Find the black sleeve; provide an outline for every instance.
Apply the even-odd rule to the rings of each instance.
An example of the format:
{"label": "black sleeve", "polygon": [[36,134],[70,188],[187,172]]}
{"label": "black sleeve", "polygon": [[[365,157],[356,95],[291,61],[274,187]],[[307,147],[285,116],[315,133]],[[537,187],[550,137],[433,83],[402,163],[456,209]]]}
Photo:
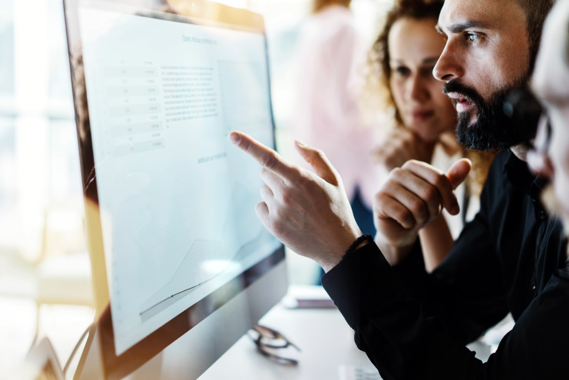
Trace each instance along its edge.
{"label": "black sleeve", "polygon": [[503,189],[503,160],[501,156],[491,168],[487,182],[481,197],[481,208],[475,219],[466,225],[445,261],[430,275],[426,273],[419,241],[407,258],[393,268],[409,295],[421,301],[425,315],[438,318],[446,332],[460,342],[466,344],[475,340],[488,329],[505,317],[508,313],[507,292],[504,286],[502,268],[496,250],[496,240],[494,236],[497,232],[495,216],[498,212],[492,209],[502,201],[497,197],[508,197],[508,192]]}
{"label": "black sleeve", "polygon": [[430,275],[425,272],[420,244],[416,244],[410,255],[401,265],[393,268],[409,296],[421,301],[425,316],[438,318],[446,332],[459,342],[466,344],[475,340],[508,314],[507,294],[503,284],[501,266],[494,249],[490,235],[488,223],[483,212],[480,212],[473,221],[467,224],[446,260]]}
{"label": "black sleeve", "polygon": [[336,304],[350,326],[354,329],[356,342],[359,348],[365,351],[384,379],[502,379],[567,379],[569,375],[569,310],[569,282],[566,275],[556,273],[551,279],[547,289],[538,296],[518,321],[514,329],[501,343],[497,352],[484,365],[465,346],[446,332],[439,319],[428,315],[420,302],[406,292],[398,276],[385,260],[375,244],[369,244],[345,258],[323,278],[323,285]]}

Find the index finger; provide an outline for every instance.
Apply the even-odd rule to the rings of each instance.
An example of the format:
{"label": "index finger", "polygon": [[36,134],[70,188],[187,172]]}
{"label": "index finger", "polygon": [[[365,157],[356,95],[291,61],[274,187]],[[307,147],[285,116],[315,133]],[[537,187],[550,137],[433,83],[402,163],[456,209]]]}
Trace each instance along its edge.
{"label": "index finger", "polygon": [[245,133],[236,131],[232,131],[229,135],[229,139],[232,143],[251,156],[263,167],[288,180],[290,180],[292,175],[290,166],[277,152],[261,143]]}
{"label": "index finger", "polygon": [[443,206],[450,214],[455,215],[459,213],[460,207],[452,186],[450,181],[444,173],[436,168],[426,163],[414,160],[410,160],[405,163],[402,168],[406,169],[428,182],[436,188],[439,193],[442,200]]}

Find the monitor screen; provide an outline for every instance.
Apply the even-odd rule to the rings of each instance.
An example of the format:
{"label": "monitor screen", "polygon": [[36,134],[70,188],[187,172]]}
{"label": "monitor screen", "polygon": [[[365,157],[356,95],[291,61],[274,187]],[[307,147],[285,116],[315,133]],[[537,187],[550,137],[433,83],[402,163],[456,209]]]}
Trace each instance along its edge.
{"label": "monitor screen", "polygon": [[[102,276],[95,275],[96,289],[103,287],[112,326],[114,357],[120,357],[183,313],[194,310],[201,301],[216,305],[206,313],[201,309],[199,317],[190,317],[189,329],[227,302],[228,286],[234,289],[237,278],[241,291],[259,277],[259,264],[266,272],[283,259],[282,245],[263,228],[255,213],[255,206],[260,200],[258,189],[262,184],[259,174],[259,166],[230,144],[226,136],[233,128],[245,131],[267,145],[274,147],[274,130],[271,106],[266,40],[254,14],[240,13],[248,22],[239,17],[204,16],[208,3],[200,2],[186,14],[164,5],[142,6],[140,2],[112,2],[67,0],[66,9],[76,107],[79,131],[84,186],[88,204],[95,205],[96,218],[87,217],[92,262],[102,263],[93,272],[104,272]],[[255,275],[246,281],[241,280],[247,273]]]}

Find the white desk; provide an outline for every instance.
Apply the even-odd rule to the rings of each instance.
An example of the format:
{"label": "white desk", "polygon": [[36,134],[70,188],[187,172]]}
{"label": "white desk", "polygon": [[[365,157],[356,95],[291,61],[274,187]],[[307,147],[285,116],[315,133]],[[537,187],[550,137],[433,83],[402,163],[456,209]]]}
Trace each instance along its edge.
{"label": "white desk", "polygon": [[316,380],[320,379],[331,380],[338,379],[338,367],[343,364],[354,365],[365,368],[373,367],[366,355],[356,348],[353,337],[353,332],[337,309],[287,309],[279,304],[272,309],[259,323],[275,329],[301,348],[302,352],[295,356],[299,361],[298,366],[288,366],[277,363],[263,356],[258,352],[254,343],[245,335],[211,367],[201,376],[200,380],[240,379],[249,380],[296,379]]}

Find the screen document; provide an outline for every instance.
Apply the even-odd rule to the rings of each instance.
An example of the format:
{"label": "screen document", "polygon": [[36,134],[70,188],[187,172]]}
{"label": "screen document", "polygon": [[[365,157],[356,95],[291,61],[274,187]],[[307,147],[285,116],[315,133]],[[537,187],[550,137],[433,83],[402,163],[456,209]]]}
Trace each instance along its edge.
{"label": "screen document", "polygon": [[226,136],[232,129],[241,129],[268,146],[274,146],[265,40],[263,34],[181,22],[168,13],[160,17],[131,14],[108,8],[82,6],[79,11],[96,178],[101,218],[116,354],[121,354],[179,314],[276,250],[281,245],[260,224],[253,209],[260,200],[258,190],[261,185],[258,166],[230,144]]}

